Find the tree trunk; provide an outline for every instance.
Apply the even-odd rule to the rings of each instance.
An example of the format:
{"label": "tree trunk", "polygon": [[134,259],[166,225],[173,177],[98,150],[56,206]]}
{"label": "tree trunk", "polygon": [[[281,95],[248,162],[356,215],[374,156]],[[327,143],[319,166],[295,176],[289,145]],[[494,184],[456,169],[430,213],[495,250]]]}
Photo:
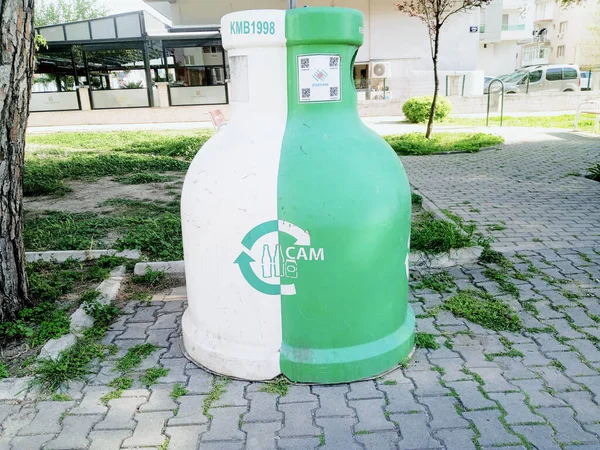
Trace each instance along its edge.
{"label": "tree trunk", "polygon": [[0,0],[0,171],[0,323],[14,319],[19,310],[30,304],[27,290],[28,286],[25,268],[25,253],[22,234],[22,204],[25,137],[33,72],[34,39],[33,18],[34,0]]}
{"label": "tree trunk", "polygon": [[432,104],[430,111],[429,118],[427,126],[426,134],[426,138],[429,139],[431,135],[432,131],[438,95],[439,87],[439,82],[437,62],[438,62],[439,38],[439,28],[437,28],[435,32],[434,39],[434,49],[432,57],[434,73],[434,92]]}

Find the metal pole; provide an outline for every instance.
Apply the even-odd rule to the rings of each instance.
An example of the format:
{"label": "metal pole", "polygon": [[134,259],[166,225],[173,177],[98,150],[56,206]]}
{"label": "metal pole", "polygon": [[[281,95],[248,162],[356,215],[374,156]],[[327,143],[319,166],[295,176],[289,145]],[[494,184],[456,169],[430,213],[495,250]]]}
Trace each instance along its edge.
{"label": "metal pole", "polygon": [[143,55],[145,70],[149,107],[154,107],[154,101],[152,81],[150,62],[148,41],[145,41],[143,45]]}
{"label": "metal pole", "polygon": [[288,9],[293,9],[297,7],[297,1],[295,0],[288,0]]}

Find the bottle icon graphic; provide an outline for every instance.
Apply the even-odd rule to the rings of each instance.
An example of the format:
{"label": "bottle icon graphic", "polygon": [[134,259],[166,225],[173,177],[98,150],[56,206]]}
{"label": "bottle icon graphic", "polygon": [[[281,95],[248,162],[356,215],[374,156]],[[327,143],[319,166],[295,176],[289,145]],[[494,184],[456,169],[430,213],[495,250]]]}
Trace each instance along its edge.
{"label": "bottle icon graphic", "polygon": [[270,278],[274,275],[272,273],[273,269],[272,259],[269,246],[268,244],[264,244],[263,249],[261,261],[262,271],[262,278]]}

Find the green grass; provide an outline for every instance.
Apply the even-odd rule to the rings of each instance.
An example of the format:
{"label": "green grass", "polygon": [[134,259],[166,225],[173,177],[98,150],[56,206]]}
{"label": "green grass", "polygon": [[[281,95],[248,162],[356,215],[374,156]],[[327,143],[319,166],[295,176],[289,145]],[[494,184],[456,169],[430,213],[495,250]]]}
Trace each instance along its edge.
{"label": "green grass", "polygon": [[429,333],[421,332],[415,332],[415,345],[417,348],[436,349],[440,348],[440,344],[436,342],[435,335]]}
{"label": "green grass", "polygon": [[131,387],[133,383],[133,379],[125,376],[121,376],[114,379],[110,382],[109,381],[108,386],[115,388],[118,390],[125,390],[131,388]]}
{"label": "green grass", "polygon": [[204,400],[203,407],[203,413],[207,418],[212,419],[212,416],[209,411],[215,401],[219,400],[222,394],[226,392],[225,387],[232,381],[228,378],[215,378],[213,382],[213,386],[211,390]]}
{"label": "green grass", "polygon": [[[533,127],[550,128],[561,128],[572,129],[574,125],[575,114],[566,114],[555,116],[529,116],[519,117],[505,116],[503,119],[503,126]],[[444,121],[443,125],[481,126],[485,126],[486,118],[468,118],[450,117]],[[583,130],[592,131],[594,124],[594,116],[581,115],[578,127]],[[490,117],[490,125],[500,125],[500,117]]]}
{"label": "green grass", "polygon": [[129,349],[126,354],[122,357],[118,359],[115,365],[115,369],[121,372],[126,373],[132,369],[140,364],[144,358],[148,357],[151,353],[158,349],[155,345],[148,343],[144,344],[139,344]]}
{"label": "green grass", "polygon": [[288,379],[282,375],[277,377],[273,382],[264,384],[260,389],[261,392],[266,392],[277,395],[283,397],[287,395],[289,389],[290,383]]}
{"label": "green grass", "polygon": [[508,331],[518,331],[522,328],[522,324],[518,316],[512,308],[506,303],[485,293],[478,291],[467,290],[460,292],[448,300],[443,304],[443,308],[448,310],[458,317],[465,318],[486,328],[497,331],[505,330]]}
{"label": "green grass", "polygon": [[431,139],[426,139],[423,133],[410,133],[384,136],[384,138],[399,155],[424,155],[437,153],[458,152],[477,152],[483,147],[493,146],[503,143],[504,139],[499,136],[483,133],[461,133],[441,132],[432,134]]}
{"label": "green grass", "polygon": [[118,389],[111,391],[106,394],[100,398],[101,402],[105,405],[107,405],[109,401],[113,399],[117,399],[122,397],[123,390],[119,389]]}
{"label": "green grass", "polygon": [[170,370],[162,367],[158,367],[156,368],[150,368],[146,370],[145,374],[140,377],[140,382],[147,387],[148,387],[156,383],[159,378],[167,376]]}
{"label": "green grass", "polygon": [[9,374],[3,362],[1,360],[0,363],[0,379],[8,378],[9,376]]}
{"label": "green grass", "polygon": [[446,292],[450,292],[451,288],[455,286],[454,280],[452,276],[446,271],[442,271],[434,274],[423,276],[419,281],[414,287],[416,289],[429,289],[441,293]]}
{"label": "green grass", "polygon": [[184,387],[177,383],[173,386],[173,389],[170,395],[172,399],[177,399],[182,396],[186,395],[189,392]]}
{"label": "green grass", "polygon": [[142,184],[162,182],[169,182],[174,180],[176,178],[174,176],[158,174],[154,173],[141,172],[139,173],[132,174],[115,177],[113,180],[118,182],[122,184]]}
{"label": "green grass", "polygon": [[415,193],[411,193],[411,201],[412,205],[419,206],[421,206],[423,200],[421,196]]}
{"label": "green grass", "polygon": [[453,249],[467,247],[474,245],[472,238],[472,234],[463,232],[459,226],[455,223],[436,219],[433,214],[427,212],[417,216],[411,225],[411,250],[416,251],[422,251],[429,254],[443,253]]}
{"label": "green grass", "polygon": [[67,394],[56,393],[51,396],[51,400],[54,401],[60,402],[69,401],[73,400],[71,396]]}

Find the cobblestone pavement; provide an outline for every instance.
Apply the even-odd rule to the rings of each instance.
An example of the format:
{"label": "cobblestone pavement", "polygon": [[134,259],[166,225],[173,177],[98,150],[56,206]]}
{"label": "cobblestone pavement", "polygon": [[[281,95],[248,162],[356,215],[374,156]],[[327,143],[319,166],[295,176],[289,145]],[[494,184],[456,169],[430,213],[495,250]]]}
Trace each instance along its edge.
{"label": "cobblestone pavement", "polygon": [[538,130],[504,132],[507,144],[500,150],[485,151],[474,154],[441,155],[422,157],[401,157],[412,184],[441,209],[447,209],[465,219],[475,221],[480,230],[488,230],[496,239],[494,246],[500,250],[551,248],[600,247],[600,183],[570,174],[581,173],[600,160],[600,140],[596,137],[564,131],[546,131]]}
{"label": "cobblestone pavement", "polygon": [[[176,288],[169,295],[157,296],[151,306],[140,304],[129,306],[103,342],[118,344],[119,354],[97,365],[88,383],[73,383],[68,392],[74,400],[62,402],[28,400],[26,392],[19,393],[17,401],[0,402],[0,449],[79,449],[160,448],[168,437],[170,449],[346,449],[447,449],[466,450],[475,448],[600,449],[600,352],[598,348],[600,311],[600,254],[588,248],[528,251],[510,257],[522,279],[507,278],[518,288],[518,298],[504,293],[505,288],[487,278],[484,266],[448,269],[456,285],[443,295],[420,287],[416,280],[412,282],[411,302],[418,319],[418,331],[434,334],[440,347],[434,350],[418,349],[407,369],[400,368],[377,380],[330,386],[291,386],[285,397],[261,391],[262,384],[232,381],[224,386],[225,391],[208,410],[210,419],[202,413],[206,399],[222,382],[185,359],[179,345],[179,323],[185,304],[185,287]],[[438,308],[456,289],[483,289],[509,302],[517,310],[525,329],[520,333],[490,331]],[[106,385],[118,375],[112,370],[116,359],[133,345],[149,342],[160,347],[138,367],[139,371],[161,365],[170,372],[148,389],[141,385],[136,374],[134,385],[105,406],[99,399],[112,389]],[[174,401],[170,396],[176,382],[186,387],[188,393]],[[11,397],[0,391],[0,397]]]}

